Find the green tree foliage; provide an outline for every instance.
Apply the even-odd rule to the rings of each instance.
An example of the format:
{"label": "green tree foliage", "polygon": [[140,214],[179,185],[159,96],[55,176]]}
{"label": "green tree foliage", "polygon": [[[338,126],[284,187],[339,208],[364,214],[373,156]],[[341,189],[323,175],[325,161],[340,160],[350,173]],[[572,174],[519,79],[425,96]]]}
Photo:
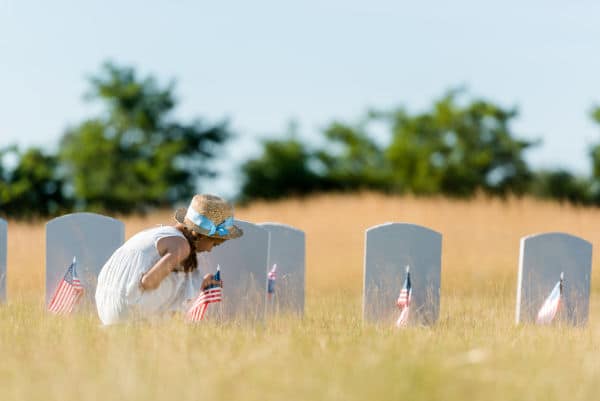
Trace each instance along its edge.
{"label": "green tree foliage", "polygon": [[[14,218],[29,218],[57,214],[69,209],[72,204],[72,200],[66,197],[63,190],[64,182],[58,173],[58,161],[56,156],[48,154],[37,148],[31,148],[23,152],[19,151],[15,146],[0,152],[0,199],[1,211],[4,216]],[[12,156],[16,161],[14,168],[6,168],[4,161],[7,156]]]}
{"label": "green tree foliage", "polygon": [[[590,147],[589,154],[591,159],[592,169],[591,179],[589,185],[589,196],[592,202],[596,204],[600,204],[600,144],[596,144]],[[600,106],[596,106],[591,110],[590,116],[595,123],[600,124]]]}
{"label": "green tree foliage", "polygon": [[[591,163],[591,176],[577,176],[566,170],[542,171],[536,172],[530,189],[530,193],[536,196],[549,199],[555,199],[577,204],[591,204],[600,205],[600,143],[590,146],[589,155]],[[597,106],[592,109],[590,115],[591,119],[600,125],[600,107]]]}
{"label": "green tree foliage", "polygon": [[100,73],[91,79],[90,99],[101,102],[105,107],[105,111],[100,117],[89,119],[66,132],[60,143],[60,157],[79,207],[87,210],[121,212],[143,211],[148,207],[169,205],[179,200],[187,198],[195,192],[198,177],[215,175],[209,163],[217,155],[220,145],[231,136],[226,124],[207,125],[199,120],[184,124],[173,117],[176,102],[173,83],[163,87],[152,77],[139,78],[133,69],[108,63],[104,65]]}
{"label": "green tree foliage", "polygon": [[[302,146],[299,142],[267,141],[262,159],[248,161],[242,169],[245,184],[241,191],[244,198],[284,196],[291,192],[301,192],[306,188],[320,188],[340,190],[371,189],[399,193],[408,191],[417,194],[445,194],[453,196],[469,196],[480,190],[493,194],[524,193],[529,187],[532,175],[523,157],[524,152],[532,146],[532,142],[517,139],[509,126],[516,115],[516,110],[508,110],[485,100],[463,101],[463,93],[454,91],[435,101],[431,110],[413,115],[403,109],[372,113],[360,123],[354,126],[338,122],[332,123],[323,132],[327,145],[314,152],[301,152]],[[288,165],[293,165],[289,158],[275,157],[283,149],[296,149],[295,169],[306,172],[315,160],[320,162],[321,169],[303,175],[308,182],[312,178],[317,184],[300,186],[280,175],[277,180],[265,180],[263,176],[278,171],[286,171]],[[383,125],[387,135],[387,145],[378,144],[368,128],[374,124]],[[260,187],[260,192],[247,190]],[[272,172],[261,172],[265,168]]]}
{"label": "green tree foliage", "polygon": [[299,140],[292,138],[280,141],[268,140],[263,142],[263,152],[259,158],[248,161],[241,166],[243,180],[240,200],[244,201],[255,198],[271,199],[293,195],[304,195],[315,191],[327,189],[323,179],[310,165],[315,156]]}
{"label": "green tree foliage", "polygon": [[523,157],[523,152],[534,144],[530,142],[516,139],[509,125],[516,115],[516,110],[508,110],[484,100],[473,100],[464,105],[460,103],[459,92],[451,92],[434,103],[432,110],[412,116],[402,109],[382,116],[390,121],[392,141],[386,152],[386,156],[391,166],[394,183],[416,194],[442,193],[455,196],[469,196],[480,190],[494,194],[523,193],[527,187],[531,178],[531,174]]}
{"label": "green tree foliage", "polygon": [[389,191],[391,182],[390,166],[385,157],[383,150],[369,135],[367,128],[368,119],[354,127],[337,121],[331,124],[324,130],[324,136],[329,141],[325,148],[315,153],[324,167],[324,180],[329,183],[328,188],[345,191],[365,189],[382,190]]}
{"label": "green tree foliage", "polygon": [[538,197],[548,199],[553,199],[561,201],[565,201],[576,204],[587,204],[592,202],[592,195],[590,191],[590,181],[586,178],[576,176],[565,170],[555,170],[553,171],[539,171],[535,173],[530,189],[530,193]]}

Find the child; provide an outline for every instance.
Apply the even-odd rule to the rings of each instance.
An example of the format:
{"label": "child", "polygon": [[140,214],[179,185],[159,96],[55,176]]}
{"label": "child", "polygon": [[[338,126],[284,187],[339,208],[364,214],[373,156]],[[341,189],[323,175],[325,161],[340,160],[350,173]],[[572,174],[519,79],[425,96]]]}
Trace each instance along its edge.
{"label": "child", "polygon": [[[233,224],[233,207],[221,198],[213,195],[195,195],[187,209],[178,209],[174,215],[177,222],[174,226],[162,226],[145,230],[135,235],[117,249],[103,267],[99,275],[97,288],[95,296],[99,317],[104,324],[112,324],[124,321],[147,318],[171,311],[181,310],[186,296],[186,282],[192,278],[188,274],[197,268],[196,252],[208,252],[228,239],[238,238],[243,234],[242,230]],[[214,281],[212,274],[207,274],[202,281],[202,289],[212,285],[222,285],[222,281]]]}

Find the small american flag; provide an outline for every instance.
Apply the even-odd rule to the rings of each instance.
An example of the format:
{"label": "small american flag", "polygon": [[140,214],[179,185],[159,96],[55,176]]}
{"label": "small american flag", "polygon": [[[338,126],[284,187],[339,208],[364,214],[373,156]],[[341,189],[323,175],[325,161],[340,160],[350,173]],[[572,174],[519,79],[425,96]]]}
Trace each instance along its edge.
{"label": "small american flag", "polygon": [[411,298],[412,294],[412,288],[410,276],[410,268],[408,265],[406,268],[406,277],[399,295],[396,303],[398,307],[401,311],[400,315],[396,322],[396,327],[406,327],[408,324]]}
{"label": "small american flag", "polygon": [[268,283],[267,292],[270,298],[275,292],[275,286],[276,282],[277,274],[276,275],[277,264],[274,264],[271,270],[269,271],[268,276]]}
{"label": "small american flag", "polygon": [[66,315],[70,314],[83,295],[84,289],[76,273],[76,258],[74,257],[63,278],[59,284],[48,306],[48,311],[58,315]]}
{"label": "small american flag", "polygon": [[564,273],[561,273],[559,282],[557,282],[549,296],[548,296],[539,310],[537,315],[536,324],[548,324],[552,323],[556,316],[560,306],[563,290],[563,285]]}
{"label": "small american flag", "polygon": [[[222,301],[222,288],[218,285],[211,285],[200,292],[186,313],[186,322],[197,322],[203,320],[208,304],[220,302]],[[221,280],[220,275],[220,267],[217,265],[217,270],[213,277],[214,280],[219,281]]]}

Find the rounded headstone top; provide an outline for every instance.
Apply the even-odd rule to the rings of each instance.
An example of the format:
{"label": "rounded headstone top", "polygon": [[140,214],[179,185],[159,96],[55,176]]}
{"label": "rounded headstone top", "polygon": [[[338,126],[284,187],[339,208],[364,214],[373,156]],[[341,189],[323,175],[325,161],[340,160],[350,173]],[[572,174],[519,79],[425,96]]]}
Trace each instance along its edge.
{"label": "rounded headstone top", "polygon": [[406,227],[425,231],[430,232],[441,236],[441,233],[427,227],[419,225],[413,223],[397,222],[387,222],[381,224],[370,227],[365,230],[367,234],[373,231],[378,230],[392,229],[397,228]]}
{"label": "rounded headstone top", "polygon": [[300,233],[305,233],[302,230],[287,224],[275,222],[261,222],[263,223],[258,223],[259,226],[266,227],[270,227],[286,229],[299,232]]}
{"label": "rounded headstone top", "polygon": [[108,216],[100,214],[89,212],[78,212],[76,213],[72,213],[56,217],[50,220],[46,224],[47,226],[59,222],[68,221],[72,219],[82,218],[83,219],[93,220],[106,222],[117,223],[123,225],[123,222],[115,218]]}
{"label": "rounded headstone top", "polygon": [[563,239],[572,241],[576,241],[584,243],[591,247],[592,245],[590,242],[582,238],[568,233],[560,232],[546,232],[544,233],[540,233],[532,234],[522,237],[520,241],[532,241],[554,239]]}

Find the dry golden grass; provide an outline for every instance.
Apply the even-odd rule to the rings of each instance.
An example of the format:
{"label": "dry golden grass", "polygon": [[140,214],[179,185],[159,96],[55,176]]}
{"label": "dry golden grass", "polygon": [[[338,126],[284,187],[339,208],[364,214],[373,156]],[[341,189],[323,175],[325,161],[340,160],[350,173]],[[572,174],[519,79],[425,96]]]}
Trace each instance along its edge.
{"label": "dry golden grass", "polygon": [[[302,228],[307,234],[307,306],[305,320],[279,318],[260,327],[204,325],[192,328],[177,320],[156,324],[138,324],[102,329],[94,316],[81,316],[67,321],[46,316],[40,305],[43,284],[44,244],[43,224],[9,223],[9,304],[0,308],[0,400],[105,400],[116,399],[163,400],[282,400],[365,400],[428,399],[451,400],[596,400],[600,373],[600,323],[598,306],[599,286],[597,272],[593,274],[589,325],[584,329],[521,327],[513,325],[519,240],[524,235],[548,231],[566,231],[597,244],[600,239],[600,210],[525,199],[459,201],[364,194],[351,196],[335,195],[271,203],[257,203],[237,210],[237,218],[255,222],[276,221]],[[441,321],[433,328],[412,328],[401,332],[364,325],[360,322],[360,300],[365,228],[388,221],[403,221],[427,226],[443,234]],[[128,237],[144,227],[172,222],[170,211],[149,216],[124,219]]]}
{"label": "dry golden grass", "polygon": [[[390,221],[417,223],[443,233],[443,289],[461,294],[487,292],[489,287],[506,288],[510,293],[515,289],[519,244],[519,239],[523,236],[544,231],[562,231],[583,237],[594,244],[600,241],[600,210],[595,208],[582,208],[528,199],[503,201],[495,199],[481,199],[474,201],[457,201],[439,198],[388,197],[377,194],[365,194],[357,196],[327,195],[300,200],[256,203],[236,211],[236,218],[253,222],[274,221],[292,225],[305,231],[307,239],[307,290],[310,295],[325,291],[343,291],[358,297],[362,284],[362,266],[364,255],[364,230],[371,226]],[[45,237],[43,223],[29,224],[9,222],[8,259],[9,270],[8,287],[13,296],[23,296],[40,293],[44,284],[43,274]],[[142,229],[159,224],[169,224],[173,222],[171,210],[142,217],[124,218],[127,238]],[[600,256],[595,254],[594,265]]]}

